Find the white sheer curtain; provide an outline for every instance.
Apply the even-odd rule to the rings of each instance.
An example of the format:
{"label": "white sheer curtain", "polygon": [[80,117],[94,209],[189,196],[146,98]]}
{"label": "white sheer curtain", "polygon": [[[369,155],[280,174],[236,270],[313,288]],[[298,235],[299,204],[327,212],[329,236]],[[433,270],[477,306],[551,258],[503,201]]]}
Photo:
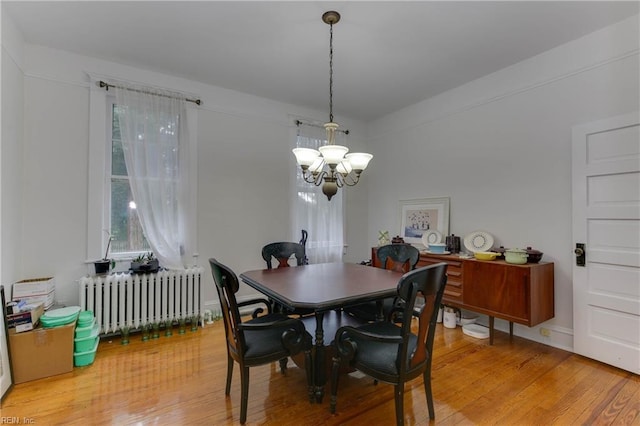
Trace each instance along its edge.
{"label": "white sheer curtain", "polygon": [[162,266],[168,269],[182,269],[186,264],[185,253],[191,253],[189,222],[190,185],[188,169],[189,153],[189,142],[186,121],[186,102],[180,94],[126,84],[118,81],[116,91],[116,102],[121,112],[118,116],[120,125],[122,144],[133,198],[137,207],[137,212],[145,235],[155,255]]}
{"label": "white sheer curtain", "polygon": [[[300,171],[299,167],[291,166],[295,174],[292,205],[293,209],[292,235],[300,235],[301,229],[308,230],[308,236],[306,251],[310,263],[342,262],[344,239],[343,224],[344,220],[343,199],[343,192],[341,188],[330,202],[322,192],[321,187],[305,182]],[[316,149],[326,143],[325,129],[312,126],[301,124],[294,146]],[[336,143],[345,145],[347,141],[340,141],[344,137],[344,133],[338,133]]]}

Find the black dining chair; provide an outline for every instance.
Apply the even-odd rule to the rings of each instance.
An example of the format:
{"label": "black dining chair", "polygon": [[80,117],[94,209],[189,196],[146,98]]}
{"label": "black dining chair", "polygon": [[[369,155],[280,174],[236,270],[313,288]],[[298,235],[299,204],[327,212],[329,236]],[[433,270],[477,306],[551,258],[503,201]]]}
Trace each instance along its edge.
{"label": "black dining chair", "polygon": [[308,232],[302,228],[301,233],[301,238],[299,242],[299,244],[303,246],[304,252],[305,254],[303,260],[303,264],[307,265],[308,264],[309,264],[308,258],[306,255],[306,244],[308,236]]}
{"label": "black dining chair", "polygon": [[[391,244],[382,246],[377,249],[377,262],[373,266],[405,273],[415,268],[419,260],[419,250],[415,247],[409,244]],[[343,311],[361,320],[368,321],[374,321],[379,320],[380,312],[379,302],[372,301],[366,303],[345,307]],[[397,297],[382,299],[382,315],[387,320],[395,305],[398,303]]]}
{"label": "black dining chair", "polygon": [[[262,256],[267,265],[267,269],[273,269],[273,259],[277,260],[277,268],[290,266],[289,262],[293,256],[296,260],[296,266],[302,266],[308,264],[305,247],[302,242],[306,243],[307,233],[303,229],[301,243],[287,242],[276,242],[265,245],[262,249]],[[284,312],[290,315],[298,315],[300,316],[312,314],[314,310],[308,309],[285,310],[285,308],[276,302],[271,300],[273,311]]]}
{"label": "black dining chair", "polygon": [[276,267],[290,267],[289,262],[292,257],[295,257],[296,262],[296,266],[301,266],[305,264],[305,249],[302,244],[291,242],[275,242],[265,245],[262,249],[261,254],[267,265],[267,269],[273,269],[273,259],[277,260],[278,263]]}
{"label": "black dining chair", "polygon": [[[368,375],[378,381],[394,384],[395,389],[396,425],[403,425],[404,421],[403,406],[404,386],[406,382],[422,375],[430,420],[435,418],[431,381],[432,352],[438,311],[446,283],[447,264],[443,262],[416,269],[403,275],[400,279],[397,288],[398,298],[403,302],[402,311],[402,322],[398,324],[386,321],[372,322],[356,328],[348,326],[342,327],[337,331],[334,339],[335,355],[333,359],[330,409],[333,414],[336,409],[340,365],[347,365]],[[412,316],[418,297],[422,297],[425,303],[419,307],[417,333],[412,332]]]}
{"label": "black dining chair", "polygon": [[[287,358],[303,351],[309,398],[313,396],[311,355],[312,339],[301,321],[278,313],[271,313],[271,306],[266,299],[254,299],[237,303],[235,295],[239,288],[238,278],[232,270],[211,257],[209,261],[220,302],[223,316],[227,346],[228,362],[225,395],[229,395],[230,391],[234,362],[239,363],[241,378],[241,398],[240,423],[245,424],[247,415],[249,380],[249,368],[279,361],[282,374],[286,374]],[[268,313],[259,317],[260,309],[254,311],[253,319],[242,322],[239,307],[264,304]]]}

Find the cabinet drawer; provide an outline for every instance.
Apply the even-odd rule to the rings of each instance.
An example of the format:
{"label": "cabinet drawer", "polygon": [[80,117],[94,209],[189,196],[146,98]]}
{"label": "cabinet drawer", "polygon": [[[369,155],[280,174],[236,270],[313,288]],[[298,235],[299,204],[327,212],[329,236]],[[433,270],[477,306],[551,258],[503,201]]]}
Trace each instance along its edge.
{"label": "cabinet drawer", "polygon": [[419,259],[418,266],[426,266],[432,264],[443,262],[448,263],[448,270],[455,269],[462,270],[463,260],[457,257],[453,257],[450,255],[439,255],[425,254],[421,254]]}
{"label": "cabinet drawer", "polygon": [[444,292],[443,299],[445,302],[458,303],[462,303],[463,299],[463,262],[458,258],[452,258],[447,255],[441,255],[443,256],[421,254],[417,267],[422,267],[443,262],[447,263],[447,284]]}

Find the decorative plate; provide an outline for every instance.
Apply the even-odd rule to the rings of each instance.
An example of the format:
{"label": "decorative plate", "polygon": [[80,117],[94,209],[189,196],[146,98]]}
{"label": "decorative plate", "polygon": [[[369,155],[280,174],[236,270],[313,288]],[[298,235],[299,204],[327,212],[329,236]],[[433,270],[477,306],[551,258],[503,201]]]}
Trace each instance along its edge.
{"label": "decorative plate", "polygon": [[464,244],[467,250],[473,253],[478,252],[483,252],[488,251],[492,248],[494,241],[493,236],[488,233],[484,231],[474,231],[464,237]]}
{"label": "decorative plate", "polygon": [[442,234],[437,230],[428,230],[423,233],[422,238],[422,243],[427,247],[431,244],[441,243],[442,241]]}

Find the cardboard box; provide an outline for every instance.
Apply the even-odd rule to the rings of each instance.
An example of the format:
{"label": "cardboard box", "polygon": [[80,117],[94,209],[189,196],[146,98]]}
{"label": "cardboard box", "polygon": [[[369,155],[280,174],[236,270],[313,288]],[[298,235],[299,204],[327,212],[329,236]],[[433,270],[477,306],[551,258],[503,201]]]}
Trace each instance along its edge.
{"label": "cardboard box", "polygon": [[26,305],[27,310],[7,315],[7,328],[14,328],[17,333],[33,330],[37,327],[40,317],[44,312],[44,305],[40,303],[36,305]]}
{"label": "cardboard box", "polygon": [[14,283],[12,289],[12,300],[19,300],[25,297],[47,295],[55,290],[55,282],[53,277],[46,277],[42,278],[38,278],[23,280]]}
{"label": "cardboard box", "polygon": [[10,329],[8,334],[11,357],[11,366],[14,380],[16,384],[73,371],[74,333],[75,322],[62,326],[53,328],[45,328],[39,327],[33,330],[17,334],[14,329]]}
{"label": "cardboard box", "polygon": [[6,302],[5,306],[5,310],[6,314],[13,314],[21,312],[26,306],[27,305],[26,301],[9,301],[11,302]]}
{"label": "cardboard box", "polygon": [[28,304],[38,304],[42,303],[45,310],[49,309],[54,303],[55,299],[55,292],[51,291],[50,293],[44,295],[30,296],[26,296],[19,299],[24,301]]}

